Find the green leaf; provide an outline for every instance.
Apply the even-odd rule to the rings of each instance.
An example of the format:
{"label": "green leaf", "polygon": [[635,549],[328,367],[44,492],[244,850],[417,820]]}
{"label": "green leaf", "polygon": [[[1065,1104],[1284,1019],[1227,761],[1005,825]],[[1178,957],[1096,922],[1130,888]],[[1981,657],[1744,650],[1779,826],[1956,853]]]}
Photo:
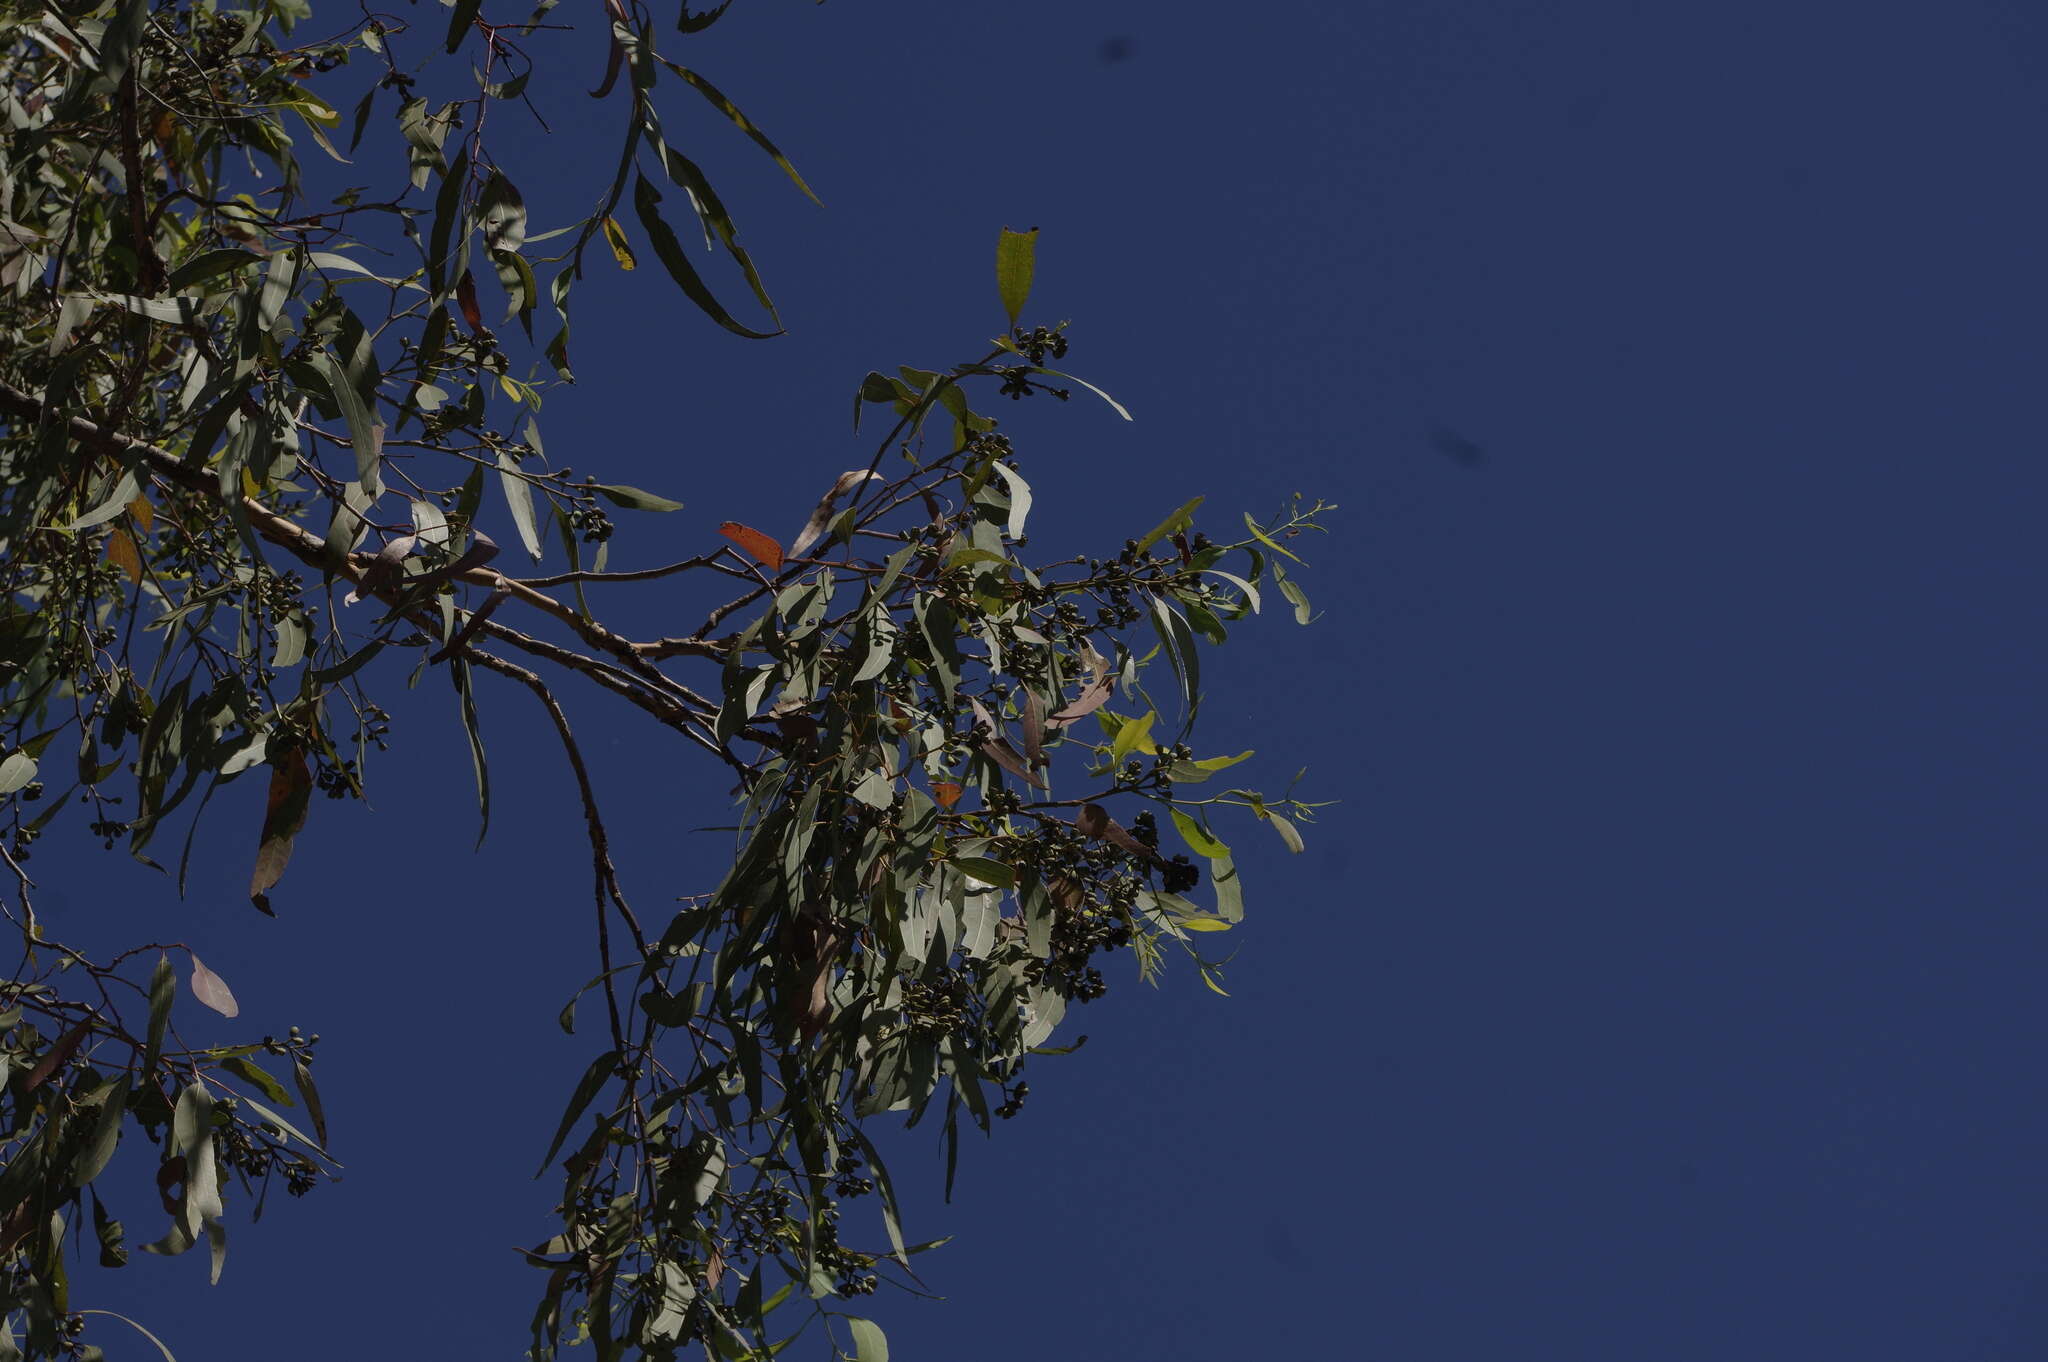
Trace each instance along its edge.
{"label": "green leaf", "polygon": [[700,93],[773,159],[799,189],[815,203],[821,203],[788,159],[762,131],[752,123],[738,107],[707,80],[693,72],[662,59],[666,66]]}
{"label": "green leaf", "polygon": [[446,51],[451,54],[457,51],[463,39],[472,28],[480,10],[481,0],[456,0],[447,36]]}
{"label": "green leaf", "polygon": [[281,1082],[269,1074],[245,1056],[235,1055],[223,1060],[222,1067],[256,1087],[270,1100],[288,1105],[295,1105]]}
{"label": "green leaf", "polygon": [[[1157,718],[1157,711],[1148,710],[1146,714],[1137,718],[1120,720],[1111,746],[1110,759],[1112,766],[1119,765],[1134,752],[1150,752],[1158,750],[1150,735],[1153,725]],[[1098,718],[1118,718],[1098,711]]]}
{"label": "green leaf", "polygon": [[617,1053],[608,1050],[594,1059],[579,1080],[552,1141],[535,1176],[539,1177],[553,1160],[577,1122],[611,1076],[616,1066]]}
{"label": "green leaf", "polygon": [[1169,662],[1181,687],[1184,706],[1183,729],[1193,723],[1201,699],[1198,652],[1194,637],[1185,620],[1157,595],[1149,598],[1151,618],[1166,650]]}
{"label": "green leaf", "polygon": [[539,563],[543,556],[536,520],[535,509],[530,485],[518,471],[518,464],[507,451],[501,449],[497,455],[500,480],[515,527],[523,545],[535,563]]}
{"label": "green leaf", "polygon": [[765,339],[781,333],[757,331],[740,323],[717,301],[689,261],[683,247],[657,210],[662,197],[644,176],[636,173],[634,200],[636,212],[659,258],[688,298],[717,323],[733,333],[747,338]]}
{"label": "green leaf", "polygon": [[1016,882],[1015,873],[1011,867],[1001,862],[981,857],[958,857],[951,863],[969,878],[982,883],[1007,889],[1014,887]]}
{"label": "green leaf", "polygon": [[1093,393],[1107,404],[1120,416],[1128,422],[1134,419],[1128,409],[1102,389],[1091,383],[1072,374],[1054,369],[1038,366],[1031,371],[1068,381],[1077,384]]}
{"label": "green leaf", "polygon": [[148,994],[148,1028],[142,1073],[152,1076],[156,1060],[160,1054],[177,988],[176,976],[167,954],[160,953],[159,960],[154,968]]}
{"label": "green leaf", "polygon": [[1230,856],[1229,847],[1210,833],[1192,817],[1177,808],[1172,810],[1172,818],[1176,828],[1192,850],[1203,857],[1213,860]]}
{"label": "green leaf", "polygon": [[488,830],[491,802],[486,750],[481,737],[474,696],[472,670],[467,660],[459,655],[451,658],[450,674],[458,694],[460,715],[471,755],[476,784],[480,818],[478,846],[482,845]]}
{"label": "green leaf", "polygon": [[464,218],[462,198],[469,171],[468,155],[466,149],[459,151],[446,173],[436,200],[435,214],[430,232],[427,260],[429,280],[435,301],[444,301],[450,289],[448,262],[452,245],[468,236],[468,224],[465,220],[459,239],[456,229],[458,220]]}
{"label": "green leaf", "polygon": [[357,481],[373,501],[382,489],[380,468],[384,429],[354,384],[333,357],[323,350],[317,350],[308,356],[309,362],[325,381],[349,429],[357,467]]}
{"label": "green leaf", "polygon": [[846,1316],[846,1322],[855,1345],[857,1362],[888,1362],[889,1352],[886,1337],[882,1329],[872,1321],[861,1317]]}
{"label": "green leaf", "polygon": [[107,1165],[116,1149],[125,1120],[126,1104],[133,1077],[124,1073],[115,1079],[101,1102],[92,1135],[79,1150],[73,1164],[72,1183],[73,1187],[83,1187],[92,1182]]}
{"label": "green leaf", "polygon": [[999,237],[996,259],[996,272],[1000,298],[1008,317],[1009,325],[1014,329],[1031,290],[1035,268],[1035,248],[1038,228],[1020,232],[1004,227]]}
{"label": "green leaf", "polygon": [[517,252],[526,239],[527,211],[520,192],[502,172],[494,169],[480,192],[478,201],[486,249],[496,251]]}
{"label": "green leaf", "polygon": [[246,250],[228,248],[206,251],[187,262],[170,275],[166,283],[167,291],[175,293],[193,285],[245,267],[262,263],[262,257]]}
{"label": "green leaf", "polygon": [[112,520],[123,513],[139,492],[139,483],[134,470],[125,470],[95,507],[63,527],[64,531],[69,532],[94,527]]}
{"label": "green leaf", "polygon": [[1299,584],[1291,578],[1281,575],[1276,564],[1275,569],[1276,581],[1282,593],[1294,607],[1294,616],[1298,624],[1305,625],[1309,624],[1313,617],[1308,597]]}
{"label": "green leaf", "polygon": [[1258,541],[1274,551],[1298,563],[1303,561],[1275,541],[1255,522],[1250,513],[1246,512],[1243,517],[1246,526]]}
{"label": "green leaf", "polygon": [[629,485],[586,484],[588,490],[602,495],[615,504],[627,509],[655,512],[667,512],[683,509],[683,503],[659,496]]}
{"label": "green leaf", "polygon": [[102,1309],[82,1309],[75,1312],[81,1315],[106,1315],[128,1324],[140,1333],[158,1348],[166,1362],[177,1362],[170,1349],[155,1335],[135,1321],[114,1311]]}
{"label": "green leaf", "polygon": [[328,1133],[322,1103],[308,1066],[303,1059],[295,1058],[293,1062],[294,1084],[313,1126],[321,1148],[328,1144]]}
{"label": "green leaf", "polygon": [[1030,487],[1012,467],[997,462],[994,467],[1000,472],[1009,488],[1009,504],[1006,527],[1006,534],[1013,540],[1022,540],[1025,535],[1026,518],[1032,506],[1033,494]]}
{"label": "green leaf", "polygon": [[240,1101],[261,1121],[266,1122],[310,1148],[324,1149],[323,1145],[316,1143],[282,1116],[254,1099],[244,1096]]}
{"label": "green leaf", "polygon": [[1300,854],[1304,849],[1304,844],[1300,833],[1291,820],[1282,815],[1268,811],[1264,815],[1272,824],[1291,853]]}
{"label": "green leaf", "polygon": [[1203,504],[1205,497],[1197,496],[1178,508],[1149,533],[1138,541],[1138,551],[1142,552],[1169,535],[1186,531],[1193,525],[1193,512]]}
{"label": "green leaf", "polygon": [[0,795],[10,794],[26,786],[34,780],[38,767],[37,761],[25,752],[18,750],[0,762]]}

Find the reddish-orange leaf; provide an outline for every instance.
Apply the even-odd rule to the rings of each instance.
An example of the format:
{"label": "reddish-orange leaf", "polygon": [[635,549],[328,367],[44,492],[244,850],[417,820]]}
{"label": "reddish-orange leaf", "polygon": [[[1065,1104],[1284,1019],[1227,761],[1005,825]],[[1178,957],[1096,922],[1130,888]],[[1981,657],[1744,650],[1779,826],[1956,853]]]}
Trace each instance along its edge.
{"label": "reddish-orange leaf", "polygon": [[143,571],[138,548],[134,539],[126,530],[116,528],[108,537],[105,549],[106,560],[116,565],[131,583],[139,585],[142,579]]}
{"label": "reddish-orange leaf", "polygon": [[935,799],[944,808],[951,809],[961,797],[964,789],[960,784],[948,781],[933,781],[932,788]]}
{"label": "reddish-orange leaf", "polygon": [[728,521],[719,526],[719,532],[765,565],[772,571],[780,571],[784,556],[781,546],[774,538],[740,523]]}
{"label": "reddish-orange leaf", "polygon": [[144,534],[150,533],[153,528],[153,506],[146,496],[138,495],[127,507],[128,514],[132,517],[137,528]]}
{"label": "reddish-orange leaf", "polygon": [[26,1078],[23,1091],[30,1094],[71,1058],[90,1031],[93,1018],[89,1016],[75,1024],[57,1041]]}
{"label": "reddish-orange leaf", "polygon": [[263,913],[274,915],[266,893],[281,877],[292,852],[294,839],[305,821],[313,779],[303,751],[296,749],[274,760],[258,854],[251,884],[251,899]]}
{"label": "reddish-orange leaf", "polygon": [[457,288],[457,298],[461,312],[473,332],[481,331],[482,327],[480,307],[477,296],[474,275],[465,273],[459,282]]}

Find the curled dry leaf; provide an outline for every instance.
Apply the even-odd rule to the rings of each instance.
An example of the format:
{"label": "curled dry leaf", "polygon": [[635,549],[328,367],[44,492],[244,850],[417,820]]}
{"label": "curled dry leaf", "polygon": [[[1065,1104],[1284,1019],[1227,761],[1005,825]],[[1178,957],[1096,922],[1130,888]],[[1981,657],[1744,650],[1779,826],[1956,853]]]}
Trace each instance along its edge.
{"label": "curled dry leaf", "polygon": [[798,557],[822,537],[836,510],[838,501],[852,490],[868,480],[881,481],[880,474],[865,470],[852,470],[840,475],[833,487],[817,505],[789,549],[789,556]]}
{"label": "curled dry leaf", "polygon": [[1086,716],[1106,703],[1113,695],[1115,680],[1107,660],[1090,645],[1086,653],[1091,675],[1080,693],[1070,702],[1046,720],[1046,727],[1056,729]]}
{"label": "curled dry leaf", "polygon": [[977,750],[1003,769],[1034,786],[1044,788],[1046,783],[1037,776],[1025,760],[1008,741],[1001,728],[979,701],[970,697],[970,706],[980,724],[987,729],[988,735],[977,744]]}
{"label": "curled dry leaf", "polygon": [[1084,805],[1076,819],[1076,827],[1086,837],[1092,840],[1107,840],[1122,849],[1156,866],[1167,865],[1165,858],[1155,849],[1146,845],[1110,817],[1100,805],[1090,803]]}
{"label": "curled dry leaf", "polygon": [[791,968],[793,986],[786,996],[793,1017],[806,1043],[815,1037],[831,1018],[830,990],[835,966],[843,948],[852,940],[852,930],[843,924],[807,915],[781,929],[782,944]]}
{"label": "curled dry leaf", "polygon": [[959,783],[947,781],[932,781],[932,789],[935,800],[941,807],[951,810],[962,796],[963,788]]}
{"label": "curled dry leaf", "polygon": [[239,1006],[231,991],[223,979],[206,967],[195,954],[192,958],[191,992],[198,1001],[227,1018],[238,1017]]}
{"label": "curled dry leaf", "polygon": [[395,588],[403,577],[403,562],[419,541],[417,535],[403,535],[395,538],[385,545],[363,572],[359,585],[344,597],[344,604],[353,605],[368,596]]}
{"label": "curled dry leaf", "polygon": [[1024,694],[1022,719],[1023,727],[1024,758],[1027,765],[1033,772],[1046,764],[1042,749],[1045,724],[1043,706],[1035,691],[1026,685]]}
{"label": "curled dry leaf", "polygon": [[773,571],[780,571],[784,558],[783,550],[776,540],[760,531],[736,522],[727,521],[718,526],[720,534],[730,540]]}

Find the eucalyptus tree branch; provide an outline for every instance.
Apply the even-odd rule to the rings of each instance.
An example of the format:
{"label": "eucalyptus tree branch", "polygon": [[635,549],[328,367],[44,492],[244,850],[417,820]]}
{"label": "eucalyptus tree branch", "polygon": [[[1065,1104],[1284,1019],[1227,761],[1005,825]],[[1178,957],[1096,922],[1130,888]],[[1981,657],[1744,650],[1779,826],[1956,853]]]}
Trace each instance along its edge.
{"label": "eucalyptus tree branch", "polygon": [[[620,659],[638,682],[634,684],[595,658],[549,643],[488,619],[479,630],[492,638],[586,676],[669,725],[679,727],[695,724],[717,706],[653,668],[647,654],[667,655],[654,645],[634,644],[539,591],[486,566],[455,573],[452,579],[481,587],[507,590],[514,598],[568,625],[589,643]],[[105,429],[86,418],[72,416],[65,421],[70,435],[96,451],[143,460],[151,473],[195,495],[219,503],[223,498],[216,478],[206,470],[152,444]],[[238,499],[255,532],[309,566],[364,587],[377,556],[354,552],[339,558],[329,553],[322,538],[245,494]],[[24,421],[40,422],[46,409],[40,399],[0,381],[0,409]],[[373,588],[369,593],[391,604],[400,594],[395,588]],[[718,656],[716,645],[701,645],[699,655]]]}

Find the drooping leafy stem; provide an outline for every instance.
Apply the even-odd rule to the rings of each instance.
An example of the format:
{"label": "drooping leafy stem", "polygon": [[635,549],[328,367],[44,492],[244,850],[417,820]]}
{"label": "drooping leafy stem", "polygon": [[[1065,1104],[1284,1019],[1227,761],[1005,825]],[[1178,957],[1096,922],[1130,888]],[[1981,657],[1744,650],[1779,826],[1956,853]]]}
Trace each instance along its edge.
{"label": "drooping leafy stem", "polygon": [[[1016,1113],[1066,1011],[1102,992],[1098,954],[1131,948],[1147,976],[1178,946],[1220,992],[1221,968],[1197,948],[1243,915],[1234,857],[1209,813],[1241,805],[1297,849],[1310,806],[1245,790],[1189,795],[1244,756],[1195,757],[1203,656],[1276,585],[1306,623],[1308,600],[1282,565],[1327,507],[1303,503],[1223,544],[1195,529],[1199,497],[1114,554],[1032,566],[1022,552],[1035,498],[1017,449],[969,399],[1069,397],[1065,329],[1016,325],[1030,295],[1034,234],[1001,234],[996,281],[1010,329],[974,361],[865,377],[854,407],[886,406],[894,422],[864,462],[835,478],[792,541],[727,522],[724,545],[656,566],[612,567],[613,511],[673,512],[669,497],[555,466],[541,441],[543,400],[570,379],[568,297],[599,236],[621,270],[641,263],[617,211],[630,182],[641,237],[692,309],[741,336],[766,336],[725,309],[660,210],[686,203],[770,320],[776,311],[719,195],[665,130],[656,84],[664,71],[807,188],[779,147],[703,74],[660,55],[646,6],[605,0],[611,43],[600,98],[624,80],[625,138],[609,182],[582,217],[540,233],[493,103],[535,104],[548,5],[514,24],[458,0],[441,48],[478,55],[451,99],[402,18],[378,13],[341,38],[304,42],[302,0],[234,11],[196,0],[21,6],[0,18],[0,815],[22,961],[0,1002],[1,1344],[36,1358],[87,1355],[63,1249],[66,1229],[90,1213],[103,1264],[127,1252],[96,1183],[131,1127],[153,1143],[168,1230],[146,1249],[177,1254],[205,1239],[219,1274],[232,1192],[308,1191],[326,1163],[327,1119],[310,1071],[317,1036],[193,1048],[172,1025],[181,951],[192,997],[233,1017],[228,985],[176,943],[96,962],[54,939],[33,909],[32,848],[61,808],[90,806],[90,834],[153,865],[158,831],[191,804],[184,854],[215,790],[259,770],[268,782],[250,898],[267,913],[318,794],[361,798],[392,723],[376,698],[400,661],[449,675],[487,828],[492,788],[474,699],[479,671],[528,690],[564,753],[588,840],[604,1044],[576,1087],[543,1163],[563,1172],[560,1232],[527,1256],[546,1272],[533,1354],[586,1338],[600,1357],[769,1356],[791,1336],[768,1316],[795,1298],[842,1350],[878,1357],[881,1329],[838,1304],[910,1269],[892,1185],[864,1124],[937,1115],[952,1164],[961,1127]],[[561,678],[602,687],[739,779],[731,867],[657,931],[628,904]],[[382,72],[354,106],[348,154],[358,155],[380,101],[394,108],[392,193],[325,189],[294,157],[291,127],[340,161],[324,77],[367,52]],[[677,637],[630,638],[592,606],[628,583],[658,582],[705,623]],[[482,264],[530,343],[544,274],[560,327],[537,355],[485,322]],[[882,1237],[861,1248],[841,1209],[872,1195]],[[513,576],[487,523],[536,566],[559,554],[562,570]],[[1160,659],[1174,687],[1163,705],[1145,687]],[[1162,847],[1161,809],[1192,856]],[[680,15],[693,35],[726,11]]]}

